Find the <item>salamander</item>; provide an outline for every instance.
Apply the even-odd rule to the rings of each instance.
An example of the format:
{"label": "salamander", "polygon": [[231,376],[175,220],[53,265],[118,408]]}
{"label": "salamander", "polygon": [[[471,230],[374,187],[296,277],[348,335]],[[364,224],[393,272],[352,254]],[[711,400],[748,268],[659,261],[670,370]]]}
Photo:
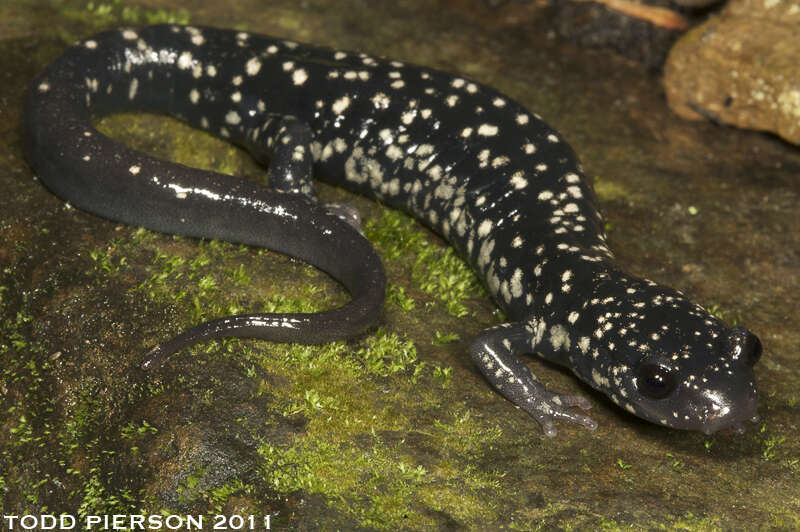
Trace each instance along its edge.
{"label": "salamander", "polygon": [[[611,252],[594,196],[575,154],[559,133],[508,96],[470,79],[402,62],[231,30],[175,25],[109,31],[75,43],[34,80],[26,96],[23,128],[26,156],[36,175],[51,191],[78,208],[112,220],[169,233],[224,240],[269,248],[301,259],[327,272],[350,292],[352,300],[340,308],[313,314],[247,314],[220,318],[190,329],[149,351],[141,367],[151,369],[176,350],[196,342],[224,336],[252,337],[285,342],[321,343],[362,333],[374,323],[384,299],[385,277],[379,257],[344,208],[320,204],[315,195],[312,175],[410,213],[448,240],[477,273],[509,321],[480,332],[468,348],[475,365],[497,391],[536,419],[549,437],[556,434],[555,420],[566,420],[594,430],[587,398],[548,391],[519,356],[530,352],[566,368],[628,412],[660,425],[710,434],[722,429],[744,430],[744,421],[757,421],[757,390],[753,368],[763,349],[757,336],[742,326],[730,328],[680,292],[622,271]],[[92,126],[92,118],[131,109],[165,113],[242,146],[267,167],[268,186],[160,160],[110,140]]]}

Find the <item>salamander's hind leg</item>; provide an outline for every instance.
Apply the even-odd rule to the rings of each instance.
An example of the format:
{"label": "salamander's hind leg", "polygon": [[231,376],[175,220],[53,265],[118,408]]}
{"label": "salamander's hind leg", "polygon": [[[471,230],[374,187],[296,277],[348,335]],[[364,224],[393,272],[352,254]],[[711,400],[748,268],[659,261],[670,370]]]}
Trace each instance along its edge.
{"label": "salamander's hind leg", "polygon": [[264,123],[258,136],[262,140],[247,146],[257,161],[267,165],[269,187],[277,191],[304,196],[313,202],[317,202],[313,184],[313,159],[310,148],[313,136],[310,126],[296,117],[272,115]]}
{"label": "salamander's hind leg", "polygon": [[470,349],[473,360],[485,377],[502,395],[527,412],[539,422],[547,436],[554,437],[557,432],[553,421],[561,419],[580,424],[591,430],[596,429],[597,423],[587,416],[570,410],[571,406],[585,410],[592,406],[585,397],[574,395],[564,395],[547,390],[543,384],[537,380],[528,367],[517,358],[516,354],[531,351],[531,333],[527,331],[523,323],[510,323],[484,330],[472,343]]}
{"label": "salamander's hind leg", "polygon": [[[258,136],[266,139],[266,145],[260,144],[250,147],[251,152],[259,161],[268,165],[268,176],[269,186],[276,191],[301,195],[313,202],[317,201],[316,194],[313,185],[313,159],[311,149],[313,133],[309,125],[293,116],[271,116],[261,128],[262,134]],[[338,203],[331,203],[324,205],[329,213],[342,219],[363,234],[360,215],[354,207]]]}

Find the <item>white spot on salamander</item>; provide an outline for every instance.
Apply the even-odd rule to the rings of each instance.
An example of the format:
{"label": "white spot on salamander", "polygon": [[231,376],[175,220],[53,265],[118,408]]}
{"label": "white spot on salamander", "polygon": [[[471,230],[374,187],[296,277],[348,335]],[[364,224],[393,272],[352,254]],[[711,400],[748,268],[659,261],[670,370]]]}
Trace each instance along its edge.
{"label": "white spot on salamander", "polygon": [[567,187],[567,192],[574,198],[578,199],[582,197],[582,193],[579,187],[574,185],[572,186]]}
{"label": "white spot on salamander", "polygon": [[183,51],[180,55],[177,62],[177,65],[180,69],[187,70],[191,68],[193,61],[193,57],[191,53],[187,51]]}
{"label": "white spot on salamander", "polygon": [[491,232],[493,225],[492,221],[487,219],[482,222],[478,227],[477,233],[480,238],[484,238]]}
{"label": "white spot on salamander", "polygon": [[511,177],[510,181],[512,185],[513,185],[515,189],[520,190],[528,186],[528,180],[524,176],[524,171],[516,171]]}
{"label": "white spot on salamander", "polygon": [[394,161],[399,159],[403,156],[403,152],[396,144],[392,144],[388,146],[386,152],[386,156],[390,159]]}
{"label": "white spot on salamander", "polygon": [[610,383],[607,377],[602,376],[597,370],[596,368],[593,368],[591,373],[592,379],[597,386],[603,388],[608,388]]}
{"label": "white spot on salamander", "polygon": [[351,102],[349,96],[345,95],[335,101],[332,105],[332,109],[336,114],[340,114],[344,112],[349,106]]}
{"label": "white spot on salamander", "polygon": [[294,85],[302,85],[308,80],[308,75],[305,69],[297,69],[292,73],[292,78]]}
{"label": "white spot on salamander", "polygon": [[580,340],[578,345],[582,353],[585,354],[587,353],[590,346],[590,338],[585,336],[580,339]]}
{"label": "white spot on salamander", "polygon": [[499,129],[496,125],[486,124],[482,124],[478,129],[478,134],[482,136],[494,136],[498,134]]}
{"label": "white spot on salamander", "polygon": [[568,352],[570,345],[570,340],[567,329],[561,325],[554,325],[550,331],[550,339],[552,347],[556,351],[563,349]]}
{"label": "white spot on salamander", "polygon": [[512,275],[510,282],[511,294],[516,298],[520,297],[523,293],[522,282],[522,270],[519,268],[517,268]]}
{"label": "white spot on salamander", "polygon": [[239,124],[241,121],[241,117],[236,111],[232,110],[226,114],[225,119],[225,120],[228,124],[235,125]]}
{"label": "white spot on salamander", "polygon": [[253,57],[247,61],[245,66],[247,74],[251,76],[255,76],[259,72],[261,68],[261,61],[257,57]]}
{"label": "white spot on salamander", "polygon": [[136,95],[138,87],[138,78],[133,78],[130,83],[129,88],[128,95],[130,100],[134,99]]}
{"label": "white spot on salamander", "polygon": [[373,96],[370,101],[375,105],[376,109],[387,109],[392,101],[390,99],[385,93],[379,92]]}

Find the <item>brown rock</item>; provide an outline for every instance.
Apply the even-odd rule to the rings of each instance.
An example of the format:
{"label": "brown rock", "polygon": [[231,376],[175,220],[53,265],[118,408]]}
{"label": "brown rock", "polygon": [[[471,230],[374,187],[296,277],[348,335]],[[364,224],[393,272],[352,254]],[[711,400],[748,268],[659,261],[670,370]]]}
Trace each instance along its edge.
{"label": "brown rock", "polygon": [[800,36],[800,2],[796,0],[732,0],[720,13],[684,35],[671,50],[664,70],[665,88],[670,107],[680,116],[694,120],[708,118],[740,127],[774,132],[790,142],[800,145]]}

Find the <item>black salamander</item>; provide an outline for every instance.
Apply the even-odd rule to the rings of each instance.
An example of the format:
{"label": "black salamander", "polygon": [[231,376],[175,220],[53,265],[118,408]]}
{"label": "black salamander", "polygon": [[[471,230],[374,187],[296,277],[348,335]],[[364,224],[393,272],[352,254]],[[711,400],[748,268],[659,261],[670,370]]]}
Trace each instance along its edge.
{"label": "black salamander", "polygon": [[[742,326],[730,328],[675,290],[621,272],[606,242],[602,219],[575,155],[559,134],[512,99],[478,83],[438,71],[358,53],[331,50],[237,31],[185,26],[165,25],[101,33],[71,47],[33,82],[26,99],[25,140],[29,163],[48,188],[75,206],[106,218],[167,233],[222,239],[273,249],[302,259],[331,274],[349,290],[353,300],[340,308],[316,314],[254,314],[226,317],[193,328],[152,350],[142,367],[152,368],[174,351],[198,341],[225,336],[254,337],[287,342],[319,343],[355,335],[373,324],[383,300],[386,279],[375,251],[353,226],[314,198],[312,171],[328,181],[411,213],[446,238],[478,273],[510,321],[481,332],[470,346],[472,359],[485,377],[500,393],[534,417],[549,436],[555,435],[554,420],[569,420],[593,430],[595,422],[579,411],[591,406],[586,398],[550,392],[517,356],[529,352],[562,365],[630,413],[665,426],[711,433],[728,427],[741,432],[746,420],[756,421],[757,391],[752,367],[762,352],[758,338]],[[166,113],[243,146],[268,166],[269,187],[159,160],[111,141],[91,126],[92,117],[131,109]]]}

